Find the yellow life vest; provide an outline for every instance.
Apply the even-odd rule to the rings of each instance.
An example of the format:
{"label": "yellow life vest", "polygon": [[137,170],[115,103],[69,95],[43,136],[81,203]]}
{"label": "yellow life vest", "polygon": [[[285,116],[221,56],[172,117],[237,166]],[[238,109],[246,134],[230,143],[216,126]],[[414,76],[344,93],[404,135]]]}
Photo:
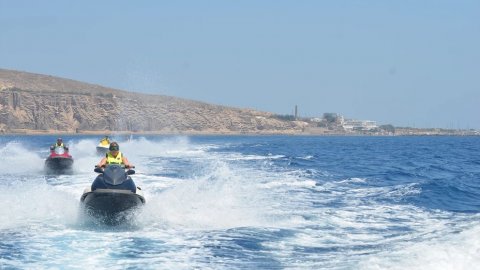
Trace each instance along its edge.
{"label": "yellow life vest", "polygon": [[64,145],[62,142],[59,146],[56,142],[54,145],[54,147],[64,147]]}
{"label": "yellow life vest", "polygon": [[117,156],[115,157],[109,152],[107,152],[106,155],[106,164],[115,164],[122,165],[123,163],[123,161],[122,156],[123,156],[121,152],[118,152]]}

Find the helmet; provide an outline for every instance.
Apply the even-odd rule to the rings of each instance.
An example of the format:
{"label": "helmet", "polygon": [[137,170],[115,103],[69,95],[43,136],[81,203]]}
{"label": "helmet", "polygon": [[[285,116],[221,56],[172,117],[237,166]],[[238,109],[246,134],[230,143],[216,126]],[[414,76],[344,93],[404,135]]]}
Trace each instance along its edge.
{"label": "helmet", "polygon": [[61,142],[62,140],[62,138],[57,138],[57,141]]}
{"label": "helmet", "polygon": [[109,150],[112,151],[119,151],[119,147],[118,143],[114,142],[112,142],[111,144],[110,142]]}

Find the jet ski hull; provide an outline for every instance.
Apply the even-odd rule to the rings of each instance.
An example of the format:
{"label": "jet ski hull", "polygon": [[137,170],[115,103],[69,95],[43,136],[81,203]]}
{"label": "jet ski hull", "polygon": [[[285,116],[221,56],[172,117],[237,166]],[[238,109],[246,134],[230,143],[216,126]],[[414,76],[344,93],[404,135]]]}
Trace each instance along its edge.
{"label": "jet ski hull", "polygon": [[102,145],[98,145],[96,148],[97,154],[101,155],[105,155],[109,150],[109,146],[107,144],[106,146]]}
{"label": "jet ski hull", "polygon": [[134,211],[145,204],[145,199],[141,190],[137,187],[136,194],[129,190],[111,189],[97,189],[93,191],[89,188],[87,188],[81,197],[81,201],[87,214],[95,218],[108,225],[116,225],[124,222],[130,219]]}
{"label": "jet ski hull", "polygon": [[45,167],[47,171],[47,172],[54,173],[68,173],[72,171],[73,161],[74,160],[70,157],[57,156],[55,157],[48,157],[45,161]]}

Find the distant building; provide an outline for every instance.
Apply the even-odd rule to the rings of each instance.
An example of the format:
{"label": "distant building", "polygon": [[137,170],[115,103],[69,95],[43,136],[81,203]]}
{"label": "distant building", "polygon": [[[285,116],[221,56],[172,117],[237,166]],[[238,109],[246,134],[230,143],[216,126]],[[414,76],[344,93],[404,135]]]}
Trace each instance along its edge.
{"label": "distant building", "polygon": [[342,124],[342,127],[347,131],[369,131],[378,128],[376,121],[366,120],[345,119]]}
{"label": "distant building", "polygon": [[323,118],[315,117],[316,118],[311,118],[310,121],[313,122],[322,122]]}

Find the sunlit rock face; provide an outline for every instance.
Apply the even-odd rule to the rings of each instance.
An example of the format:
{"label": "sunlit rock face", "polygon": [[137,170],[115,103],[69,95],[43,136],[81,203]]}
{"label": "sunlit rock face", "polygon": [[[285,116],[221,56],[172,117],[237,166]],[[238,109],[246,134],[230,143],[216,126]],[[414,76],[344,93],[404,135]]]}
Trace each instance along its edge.
{"label": "sunlit rock face", "polygon": [[271,113],[252,110],[227,107],[167,96],[141,94],[114,89],[51,76],[8,70],[0,69],[0,132],[59,132],[80,133],[114,131],[123,132],[139,132],[193,134],[292,134],[301,132],[307,124],[300,121],[287,121],[277,118]]}

